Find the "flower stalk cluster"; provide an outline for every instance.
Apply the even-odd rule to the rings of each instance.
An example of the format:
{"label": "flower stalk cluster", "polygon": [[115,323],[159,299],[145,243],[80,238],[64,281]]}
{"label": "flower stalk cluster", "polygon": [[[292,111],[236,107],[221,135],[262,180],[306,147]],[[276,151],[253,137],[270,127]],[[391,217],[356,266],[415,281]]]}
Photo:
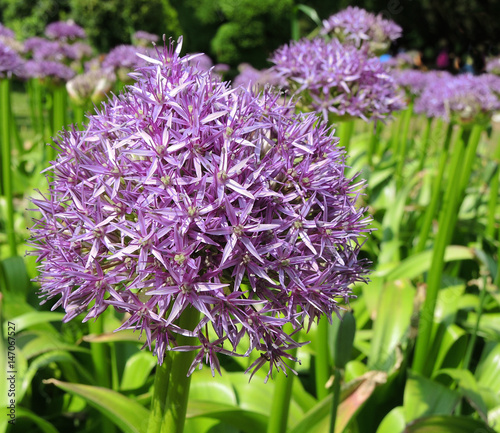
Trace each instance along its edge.
{"label": "flower stalk cluster", "polygon": [[[367,263],[358,259],[362,236],[369,231],[370,218],[355,205],[363,185],[344,175],[344,152],[331,132],[313,115],[295,115],[293,103],[278,103],[280,96],[269,92],[257,95],[245,89],[233,89],[210,72],[189,67],[190,56],[180,57],[180,44],[167,43],[154,57],[140,56],[148,64],[135,71],[136,82],[123,94],[108,101],[91,117],[85,130],[64,131],[57,142],[60,153],[50,169],[54,173],[47,192],[32,200],[42,215],[32,229],[31,241],[40,264],[41,295],[47,300],[57,299],[53,308],[64,307],[66,322],[85,312],[84,320],[94,320],[110,306],[127,314],[121,329],[135,329],[146,335],[146,343],[162,364],[166,350],[196,351],[190,374],[204,359],[214,371],[220,371],[218,355],[248,356],[255,350],[262,354],[248,369],[254,371],[269,362],[269,371],[285,369],[285,359],[295,359],[287,351],[300,345],[292,335],[325,315],[328,321],[352,295],[350,284],[365,279]],[[181,316],[192,309],[199,311],[199,322],[188,330],[179,325]],[[198,343],[188,346],[178,345],[179,336],[195,337]],[[283,330],[287,323],[291,323],[293,332]]]}

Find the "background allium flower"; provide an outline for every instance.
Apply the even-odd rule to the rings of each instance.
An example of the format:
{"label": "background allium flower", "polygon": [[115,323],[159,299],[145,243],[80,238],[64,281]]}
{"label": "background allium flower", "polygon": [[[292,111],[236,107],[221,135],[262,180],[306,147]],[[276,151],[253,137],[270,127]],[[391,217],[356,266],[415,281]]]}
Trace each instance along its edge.
{"label": "background allium flower", "polygon": [[68,21],[60,21],[51,23],[46,27],[45,32],[46,36],[52,39],[67,40],[83,39],[86,38],[86,34],[83,28],[74,23],[74,22],[70,20]]}
{"label": "background allium flower", "polygon": [[239,73],[233,81],[233,86],[236,87],[241,86],[245,87],[252,86],[263,88],[267,85],[278,87],[287,87],[287,82],[285,78],[272,69],[258,70],[254,68],[249,64],[243,63],[238,66]]}
{"label": "background allium flower", "polygon": [[113,69],[116,73],[119,79],[124,82],[131,82],[132,78],[127,75],[138,67],[145,65],[145,61],[136,53],[145,54],[148,52],[145,48],[131,45],[119,45],[111,50],[106,56],[102,63],[102,68],[107,69]]}
{"label": "background allium flower", "polygon": [[[46,299],[59,298],[53,307],[63,306],[67,321],[88,310],[85,320],[96,318],[110,305],[129,314],[120,329],[139,329],[146,334],[148,348],[154,347],[160,364],[167,349],[198,351],[190,372],[205,358],[213,369],[219,369],[217,354],[247,356],[255,349],[263,355],[249,368],[258,368],[268,361],[271,369],[284,367],[282,357],[291,358],[284,350],[299,346],[282,328],[288,322],[297,330],[319,317],[339,311],[338,301],[351,297],[350,284],[364,279],[366,262],[358,260],[359,237],[368,231],[369,219],[355,205],[361,185],[344,176],[344,153],[329,130],[319,125],[316,115],[294,116],[294,105],[277,103],[278,95],[267,93],[257,96],[243,89],[234,89],[209,73],[188,66],[191,57],[179,57],[180,47],[169,44],[137,72],[137,80],[127,93],[108,101],[98,113],[90,117],[87,130],[65,132],[58,142],[60,153],[52,168],[54,176],[47,193],[32,200],[42,213],[32,229],[31,243],[36,247],[41,273],[41,293]],[[198,309],[201,319],[194,329],[180,329],[177,321],[186,309]],[[200,344],[177,348],[175,335],[197,336]],[[245,336],[248,350],[238,347]]]}
{"label": "background allium flower", "polygon": [[320,34],[338,38],[341,42],[354,44],[358,48],[367,45],[372,52],[381,53],[386,51],[391,42],[401,37],[402,33],[402,28],[394,22],[383,18],[381,14],[376,15],[358,7],[352,7],[350,6],[343,10],[323,21],[323,27]]}
{"label": "background allium flower", "polygon": [[450,78],[453,76],[445,71],[430,71],[430,72],[418,70],[406,69],[398,70],[391,71],[391,74],[398,85],[403,88],[410,97],[413,98],[420,95],[425,90],[428,83],[435,81],[438,77],[445,78]]}
{"label": "background allium flower", "polygon": [[52,84],[60,84],[65,82],[74,77],[75,71],[69,67],[59,62],[46,60],[36,61],[38,60],[29,60],[24,64],[23,73],[23,78],[40,78]]}
{"label": "background allium flower", "polygon": [[471,74],[464,74],[456,76],[452,76],[448,74],[433,74],[428,81],[425,89],[417,99],[415,103],[415,113],[423,113],[428,117],[440,117],[447,121],[455,121],[464,123],[481,122],[489,119],[494,111],[500,109],[500,101],[491,88],[485,81]]}
{"label": "background allium flower", "polygon": [[485,67],[486,72],[497,75],[500,75],[500,56],[496,57],[487,59]]}
{"label": "background allium flower", "polygon": [[0,40],[0,78],[10,78],[11,75],[19,75],[21,72],[21,68],[23,64],[23,61],[16,51],[4,44]]}
{"label": "background allium flower", "polygon": [[5,27],[1,22],[0,24],[0,37],[13,38],[15,38],[15,32],[7,27]]}
{"label": "background allium flower", "polygon": [[108,93],[111,89],[116,79],[114,72],[110,70],[98,69],[100,70],[92,70],[82,74],[78,75],[66,83],[66,87],[70,98],[78,104],[84,106],[90,103],[96,104],[105,100]]}
{"label": "background allium flower", "polygon": [[154,43],[158,42],[159,38],[159,36],[155,34],[149,33],[145,31],[136,31],[132,36],[132,40],[134,45],[138,45],[146,47],[150,47],[152,43]]}
{"label": "background allium flower", "polygon": [[384,119],[394,111],[404,107],[402,96],[397,90],[396,83],[378,59],[369,55],[364,51],[357,49],[353,46],[344,46],[337,40],[326,41],[320,38],[312,40],[304,39],[281,47],[274,52],[270,60],[276,65],[272,68],[281,76],[287,79],[292,90],[301,95],[301,104],[306,108],[310,107],[315,111],[323,114],[324,120],[328,119],[328,112],[340,117],[349,116],[365,119]]}

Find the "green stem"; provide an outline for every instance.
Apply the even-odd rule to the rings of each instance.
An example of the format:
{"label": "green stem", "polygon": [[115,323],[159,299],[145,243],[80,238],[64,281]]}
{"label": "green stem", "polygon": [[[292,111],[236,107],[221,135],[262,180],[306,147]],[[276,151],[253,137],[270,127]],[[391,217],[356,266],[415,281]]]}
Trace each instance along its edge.
{"label": "green stem", "polygon": [[[61,129],[66,126],[67,122],[66,110],[67,96],[66,88],[62,85],[54,88],[52,95],[53,97],[53,103],[52,108],[53,112],[52,117],[52,138],[54,139],[58,134]],[[55,147],[51,147],[51,149],[49,152],[49,160],[51,161],[55,160],[56,154]]]}
{"label": "green stem", "polygon": [[338,128],[339,132],[339,145],[344,147],[347,154],[349,153],[350,143],[353,134],[354,128],[354,120],[347,120],[340,123]]}
{"label": "green stem", "polygon": [[[154,391],[151,413],[148,428],[148,433],[182,433],[184,428],[189,392],[190,383],[191,377],[187,375],[195,355],[194,351],[178,352],[170,352],[171,361],[168,361],[158,368],[155,378]],[[199,318],[199,312],[195,308],[189,307],[182,313],[178,324],[182,329],[191,330],[198,324]],[[193,338],[180,335],[176,338],[178,346],[189,346],[193,344]]]}
{"label": "green stem", "polygon": [[331,372],[329,356],[329,334],[328,330],[330,325],[326,318],[322,318],[317,325],[316,336],[316,340],[315,371],[316,393],[319,401],[324,399],[328,394],[328,390],[325,386],[331,376]]}
{"label": "green stem", "polygon": [[488,202],[488,209],[486,231],[486,236],[493,238],[495,231],[495,213],[497,205],[498,196],[500,183],[500,171],[498,162],[497,162],[494,169],[493,174],[490,185],[489,197]]}
{"label": "green stem", "polygon": [[[283,371],[282,373],[277,373],[276,379],[274,380],[275,386],[269,421],[267,429],[267,433],[285,433],[287,429],[288,416],[289,412],[294,376],[293,372],[289,372],[286,377]],[[294,358],[296,355],[296,349],[294,349],[289,352]],[[291,326],[284,330],[288,333],[292,332]],[[294,363],[290,363],[290,368],[294,369]]]}
{"label": "green stem", "polygon": [[406,156],[407,147],[407,143],[410,121],[412,117],[413,111],[413,103],[410,103],[407,109],[403,112],[402,126],[402,130],[401,137],[398,149],[397,159],[396,176],[396,180],[400,187],[402,183],[402,173],[405,160]]}
{"label": "green stem", "polygon": [[373,167],[373,155],[376,153],[377,145],[380,139],[381,127],[381,123],[379,120],[375,125],[374,130],[370,138],[367,154],[367,158],[369,166]]}
{"label": "green stem", "polygon": [[417,171],[418,173],[422,171],[424,167],[426,158],[429,151],[429,144],[431,133],[433,117],[428,117],[430,118],[426,118],[426,124],[422,138],[420,159],[418,169]]}
{"label": "green stem", "polygon": [[[426,209],[420,231],[419,240],[414,253],[418,253],[423,251],[425,247],[429,234],[431,228],[432,222],[437,210],[439,201],[442,191],[442,184],[444,173],[448,160],[450,143],[453,131],[453,127],[451,123],[448,125],[442,151],[441,150],[438,166],[438,171],[435,177],[432,185],[430,202]],[[460,137],[458,133],[456,137]]]}
{"label": "green stem", "polygon": [[433,370],[433,362],[428,357],[431,335],[434,319],[434,313],[438,294],[441,284],[441,279],[444,263],[444,253],[449,241],[449,231],[453,229],[455,220],[454,218],[457,211],[458,199],[460,191],[459,186],[461,184],[464,147],[462,140],[458,140],[452,154],[450,169],[450,175],[445,193],[443,207],[440,213],[438,224],[438,231],[433,251],[431,266],[428,276],[426,297],[424,303],[421,313],[419,323],[418,336],[416,341],[415,354],[413,362],[413,368],[418,374],[427,375]]}
{"label": "green stem", "polygon": [[329,433],[335,433],[335,427],[337,415],[338,408],[340,399],[341,383],[341,374],[340,369],[336,368],[334,370],[333,394],[332,402],[331,417]]}
{"label": "green stem", "polygon": [[13,185],[12,179],[11,156],[11,147],[10,124],[11,115],[10,92],[10,81],[7,79],[0,79],[0,116],[2,171],[2,180],[3,192],[6,202],[6,232],[10,256],[17,256],[17,248],[14,227]]}

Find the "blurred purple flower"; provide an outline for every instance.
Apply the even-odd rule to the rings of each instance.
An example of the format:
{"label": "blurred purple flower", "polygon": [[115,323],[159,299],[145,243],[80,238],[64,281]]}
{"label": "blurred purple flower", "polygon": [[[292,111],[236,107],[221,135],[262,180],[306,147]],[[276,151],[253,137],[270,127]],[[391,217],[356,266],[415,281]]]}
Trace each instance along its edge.
{"label": "blurred purple flower", "polygon": [[137,68],[146,64],[146,62],[136,54],[146,54],[149,52],[143,47],[128,45],[119,45],[111,50],[106,56],[102,63],[102,69],[113,69],[116,73],[119,79],[124,82],[131,82],[132,78],[128,74]]}
{"label": "blurred purple flower", "polygon": [[281,47],[273,53],[271,60],[275,65],[272,69],[287,80],[292,90],[301,97],[302,108],[308,108],[323,114],[325,122],[331,113],[336,117],[358,117],[364,119],[384,119],[394,111],[402,109],[404,105],[402,96],[397,90],[396,83],[378,59],[352,46],[344,46],[337,40],[326,41],[320,38],[312,40],[305,39]]}
{"label": "blurred purple flower", "polygon": [[159,36],[158,35],[139,30],[132,35],[132,40],[134,45],[138,45],[146,47],[149,47],[154,43],[158,42],[159,38]]}
{"label": "blurred purple flower", "polygon": [[438,78],[450,78],[453,76],[445,71],[426,71],[407,69],[395,70],[391,72],[391,74],[398,85],[403,88],[410,97],[413,98],[420,95],[425,90],[428,83],[432,82]]}
{"label": "blurred purple flower", "polygon": [[496,57],[495,57],[487,59],[485,67],[486,72],[497,75],[500,75],[500,56]]}
{"label": "blurred purple flower", "polygon": [[47,60],[29,60],[25,62],[22,74],[22,77],[26,79],[31,78],[40,78],[57,85],[64,83],[72,78],[75,74],[74,70],[60,62]]}
{"label": "blurred purple flower", "polygon": [[[364,184],[345,177],[344,151],[337,146],[337,140],[315,115],[294,115],[294,104],[277,103],[279,96],[267,91],[258,96],[242,88],[234,89],[208,72],[188,66],[191,58],[178,56],[182,45],[170,43],[136,72],[137,80],[126,93],[106,102],[101,111],[90,117],[87,129],[67,131],[60,135],[58,159],[52,163],[53,176],[47,193],[32,200],[42,215],[33,226],[31,242],[40,265],[41,294],[47,299],[58,298],[53,308],[61,306],[66,310],[65,322],[86,311],[85,320],[93,320],[110,306],[129,314],[120,329],[140,329],[161,364],[166,350],[198,350],[191,372],[205,359],[213,371],[219,371],[218,355],[249,356],[254,349],[262,355],[251,367],[254,371],[269,362],[269,371],[285,368],[284,360],[293,358],[284,351],[301,345],[282,329],[289,322],[297,331],[323,316],[338,312],[340,303],[352,297],[351,284],[365,279],[367,262],[358,259],[360,240],[369,230],[370,219],[355,204]],[[198,309],[202,318],[193,329],[180,329],[177,321],[186,309]],[[179,334],[197,337],[199,344],[177,347],[174,338]]]}
{"label": "blurred purple flower", "polygon": [[242,87],[255,86],[262,88],[268,85],[282,88],[287,86],[287,82],[285,78],[272,69],[257,70],[247,63],[243,63],[238,66],[239,73],[233,81],[233,87],[244,86]]}
{"label": "blurred purple flower", "polygon": [[0,41],[0,79],[5,78],[9,78],[13,75],[20,75],[22,67],[24,62],[17,52],[11,48]]}
{"label": "blurred purple flower", "polygon": [[51,23],[45,28],[45,33],[48,38],[67,41],[66,40],[82,39],[86,38],[86,34],[83,28],[74,23],[75,22],[70,20],[68,21],[60,21]]}
{"label": "blurred purple flower", "polygon": [[440,117],[447,121],[451,121],[465,123],[488,121],[494,111],[500,109],[500,101],[491,88],[484,80],[471,74],[465,74],[454,76],[447,74],[431,74],[427,82],[425,89],[416,100],[415,105],[415,112],[424,114],[428,117]]}
{"label": "blurred purple flower", "polygon": [[9,28],[4,26],[1,22],[0,25],[0,37],[2,37],[14,39],[15,37],[15,32]]}
{"label": "blurred purple flower", "polygon": [[105,100],[112,86],[116,80],[116,77],[113,71],[100,69],[98,70],[92,70],[76,76],[66,83],[66,87],[69,95],[72,100],[81,106],[85,106],[91,103],[96,104]]}
{"label": "blurred purple flower", "polygon": [[371,52],[382,53],[386,51],[391,42],[401,37],[402,33],[402,28],[394,22],[383,18],[382,14],[376,15],[358,7],[352,7],[350,6],[343,10],[323,21],[323,26],[321,30],[321,34],[336,38],[345,43],[354,44],[358,49],[362,46],[368,46]]}

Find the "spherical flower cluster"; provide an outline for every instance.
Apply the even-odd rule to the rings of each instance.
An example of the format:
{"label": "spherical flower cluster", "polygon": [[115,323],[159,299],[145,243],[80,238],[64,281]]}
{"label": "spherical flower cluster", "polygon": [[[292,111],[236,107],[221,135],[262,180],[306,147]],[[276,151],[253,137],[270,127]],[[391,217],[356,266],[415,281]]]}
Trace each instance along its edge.
{"label": "spherical flower cluster", "polygon": [[361,8],[348,6],[346,9],[335,14],[323,21],[323,26],[321,30],[321,34],[337,38],[344,43],[354,44],[356,47],[367,46],[373,52],[380,54],[384,52],[389,48],[390,42],[400,38],[402,34],[402,28],[394,22],[383,18],[381,14],[375,15]]}
{"label": "spherical flower cluster", "polygon": [[274,52],[270,60],[276,65],[272,69],[287,80],[292,90],[301,95],[300,102],[305,110],[309,108],[323,114],[324,120],[328,119],[330,112],[336,117],[358,117],[364,119],[384,119],[394,111],[399,110],[404,106],[402,95],[398,92],[396,84],[378,59],[352,46],[344,46],[337,40],[326,41],[320,38],[310,40],[304,39],[281,47]]}
{"label": "spherical flower cluster", "polygon": [[496,57],[495,57],[488,59],[487,59],[485,67],[486,72],[497,75],[500,75],[500,56]]}
{"label": "spherical flower cluster", "polygon": [[83,28],[74,23],[74,22],[70,20],[68,21],[60,21],[51,23],[46,27],[45,32],[46,36],[52,39],[63,40],[69,40],[82,39],[86,38],[86,34]]}
{"label": "spherical flower cluster", "polygon": [[[32,200],[42,214],[32,229],[31,243],[35,246],[41,272],[41,294],[48,299],[59,298],[53,307],[63,306],[67,321],[88,310],[85,320],[93,320],[110,306],[129,314],[120,329],[137,329],[144,333],[150,350],[153,345],[160,364],[167,349],[198,351],[190,371],[206,359],[213,371],[219,369],[218,355],[248,356],[254,349],[262,354],[249,369],[257,369],[269,362],[271,370],[284,368],[283,358],[293,358],[285,351],[299,345],[283,328],[289,322],[296,331],[325,314],[329,319],[351,295],[350,283],[365,279],[366,263],[358,258],[360,239],[367,232],[370,219],[355,205],[363,184],[345,176],[344,154],[332,132],[319,124],[316,115],[295,115],[293,105],[277,103],[279,96],[268,92],[258,96],[244,89],[234,89],[211,74],[188,66],[190,57],[179,57],[180,47],[170,43],[136,73],[137,79],[128,92],[105,103],[101,111],[90,117],[86,130],[65,132],[58,141],[59,155],[52,165],[53,175],[48,192]],[[189,309],[199,311],[199,322],[188,329],[179,327],[179,317]],[[196,336],[198,344],[178,347],[175,335]]]}
{"label": "spherical flower cluster", "polygon": [[0,40],[0,78],[10,78],[10,76],[14,74],[17,75],[19,71],[23,64],[23,61],[16,51],[4,44]]}
{"label": "spherical flower cluster", "polygon": [[79,105],[86,106],[91,103],[96,104],[105,100],[108,93],[111,89],[116,79],[114,72],[110,70],[97,69],[95,70],[91,70],[82,74],[78,75],[66,83],[66,88],[71,99]]}
{"label": "spherical flower cluster", "polygon": [[281,76],[275,71],[271,69],[258,70],[254,68],[249,64],[243,63],[238,66],[239,73],[233,81],[233,86],[236,87],[241,86],[245,87],[252,86],[256,86],[260,88],[263,88],[269,85],[280,88],[283,88],[287,86],[287,82],[285,78]]}
{"label": "spherical flower cluster", "polygon": [[139,47],[131,45],[119,45],[111,50],[106,56],[102,63],[102,69],[112,69],[117,75],[120,80],[124,82],[131,82],[132,80],[128,74],[138,67],[145,65],[145,61],[136,54],[138,53],[143,54],[147,54],[148,51],[143,47]]}
{"label": "spherical flower cluster", "polygon": [[412,99],[422,94],[422,93],[426,88],[429,83],[433,83],[436,79],[447,78],[452,78],[451,74],[445,71],[426,71],[407,69],[395,70],[391,72],[391,73],[396,83],[405,90],[408,96]]}
{"label": "spherical flower cluster", "polygon": [[132,40],[135,46],[136,45],[147,47],[151,46],[151,43],[155,43],[159,41],[159,37],[158,35],[139,30],[135,32],[132,36]]}
{"label": "spherical flower cluster", "polygon": [[11,38],[15,38],[15,32],[7,27],[5,27],[1,22],[0,24],[0,37]]}
{"label": "spherical flower cluster", "polygon": [[465,124],[469,124],[473,122],[481,122],[489,120],[493,112],[500,109],[500,101],[491,88],[485,81],[471,74],[464,74],[456,76],[441,73],[431,75],[427,81],[426,88],[417,99],[415,103],[415,112],[424,114],[428,117],[440,117],[447,121],[453,121]]}
{"label": "spherical flower cluster", "polygon": [[29,60],[25,62],[23,70],[19,74],[23,79],[34,78],[39,78],[44,79],[48,83],[58,85],[68,81],[75,76],[75,71],[62,63],[56,61],[44,60],[37,61],[35,60]]}

